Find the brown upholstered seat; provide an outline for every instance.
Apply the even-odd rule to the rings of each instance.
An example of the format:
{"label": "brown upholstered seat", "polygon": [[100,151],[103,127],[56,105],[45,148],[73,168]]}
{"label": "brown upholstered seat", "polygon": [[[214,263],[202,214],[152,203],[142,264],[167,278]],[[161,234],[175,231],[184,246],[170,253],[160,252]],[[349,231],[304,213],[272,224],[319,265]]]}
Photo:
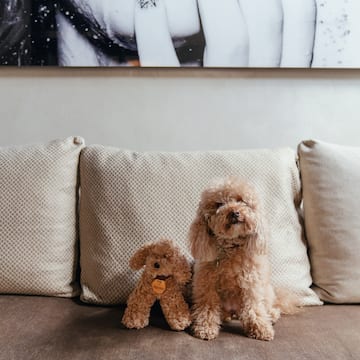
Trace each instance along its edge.
{"label": "brown upholstered seat", "polygon": [[275,327],[276,333],[274,342],[266,342],[250,339],[242,335],[239,325],[236,321],[224,326],[218,338],[213,341],[204,341],[194,338],[187,332],[174,332],[169,329],[158,308],[153,309],[150,326],[141,330],[127,330],[120,324],[124,307],[104,307],[85,305],[76,300],[60,298],[23,296],[0,295],[0,360],[14,359],[18,360],[67,359],[96,359],[117,360],[138,359],[142,360],[153,359],[242,359],[255,360],[260,359],[303,360],[341,360],[360,359],[360,305],[328,305],[306,308],[297,315],[282,317]]}

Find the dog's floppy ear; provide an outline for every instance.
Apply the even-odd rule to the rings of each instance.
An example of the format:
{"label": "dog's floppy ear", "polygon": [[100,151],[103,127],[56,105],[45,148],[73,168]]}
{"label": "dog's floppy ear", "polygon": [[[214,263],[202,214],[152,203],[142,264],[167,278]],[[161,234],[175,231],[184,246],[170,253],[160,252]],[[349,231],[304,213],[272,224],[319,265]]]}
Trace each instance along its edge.
{"label": "dog's floppy ear", "polygon": [[204,261],[212,261],[216,259],[217,255],[215,239],[213,237],[205,219],[204,215],[201,210],[201,203],[200,205],[197,214],[190,227],[189,235],[189,239],[191,251],[192,256],[197,260]]}
{"label": "dog's floppy ear", "polygon": [[176,256],[175,265],[176,263],[174,274],[176,280],[180,285],[184,285],[190,281],[192,276],[191,267],[185,256],[181,254],[179,250],[178,249]]}
{"label": "dog's floppy ear", "polygon": [[129,262],[130,268],[134,270],[139,270],[145,265],[147,256],[149,255],[150,251],[150,249],[152,245],[145,245],[138,250],[135,253],[131,258]]}
{"label": "dog's floppy ear", "polygon": [[266,254],[268,249],[268,242],[267,240],[269,236],[265,222],[259,217],[255,236],[254,236],[246,242],[246,249],[248,253],[260,255]]}

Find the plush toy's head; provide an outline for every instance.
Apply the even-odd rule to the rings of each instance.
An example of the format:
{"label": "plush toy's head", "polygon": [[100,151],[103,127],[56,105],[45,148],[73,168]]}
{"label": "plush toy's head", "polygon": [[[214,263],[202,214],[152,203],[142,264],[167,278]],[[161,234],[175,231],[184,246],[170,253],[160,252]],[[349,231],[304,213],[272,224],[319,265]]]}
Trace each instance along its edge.
{"label": "plush toy's head", "polygon": [[181,254],[179,249],[169,240],[164,239],[157,242],[145,245],[136,252],[130,260],[130,267],[135,270],[139,270],[145,267],[143,276],[147,278],[150,281],[157,279],[161,280],[165,280],[170,277],[174,277],[177,282],[181,285],[183,285],[190,281],[191,277],[191,271],[190,266],[185,257]]}

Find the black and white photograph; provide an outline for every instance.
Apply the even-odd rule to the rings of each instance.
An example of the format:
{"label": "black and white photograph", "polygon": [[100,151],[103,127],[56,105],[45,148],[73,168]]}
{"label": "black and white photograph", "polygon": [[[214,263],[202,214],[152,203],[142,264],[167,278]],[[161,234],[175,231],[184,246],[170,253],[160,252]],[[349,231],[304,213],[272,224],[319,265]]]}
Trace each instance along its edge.
{"label": "black and white photograph", "polygon": [[113,67],[191,67],[254,68],[360,68],[360,0],[139,0],[2,0],[0,4],[0,65],[8,66]]}

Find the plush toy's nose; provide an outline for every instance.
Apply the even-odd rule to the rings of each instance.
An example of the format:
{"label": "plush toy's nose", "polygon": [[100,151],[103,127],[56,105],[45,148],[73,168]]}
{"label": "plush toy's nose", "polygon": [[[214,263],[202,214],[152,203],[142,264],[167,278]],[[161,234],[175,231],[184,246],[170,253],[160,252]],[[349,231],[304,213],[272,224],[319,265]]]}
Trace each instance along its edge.
{"label": "plush toy's nose", "polygon": [[155,263],[154,264],[154,268],[159,269],[160,268],[160,264],[157,262]]}

